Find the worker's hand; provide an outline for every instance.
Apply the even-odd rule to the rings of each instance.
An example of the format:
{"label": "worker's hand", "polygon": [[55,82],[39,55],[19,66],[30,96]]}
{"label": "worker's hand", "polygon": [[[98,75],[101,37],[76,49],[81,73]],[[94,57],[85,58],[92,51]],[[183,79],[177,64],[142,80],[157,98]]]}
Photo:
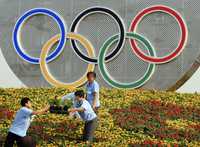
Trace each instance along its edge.
{"label": "worker's hand", "polygon": [[76,109],[75,108],[72,108],[68,109],[69,114],[70,113],[72,113],[76,112]]}
{"label": "worker's hand", "polygon": [[94,103],[92,107],[94,111],[95,109],[96,111],[96,105]]}

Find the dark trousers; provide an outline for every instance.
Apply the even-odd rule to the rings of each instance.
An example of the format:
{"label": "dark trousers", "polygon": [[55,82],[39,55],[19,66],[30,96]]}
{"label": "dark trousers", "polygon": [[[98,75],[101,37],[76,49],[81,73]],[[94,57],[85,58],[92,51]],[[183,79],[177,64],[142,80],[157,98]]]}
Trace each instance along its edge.
{"label": "dark trousers", "polygon": [[35,141],[29,136],[22,137],[10,132],[9,132],[6,139],[4,147],[13,147],[13,146],[16,140],[16,142],[18,147],[35,147],[36,145]]}
{"label": "dark trousers", "polygon": [[85,124],[83,132],[83,140],[86,141],[91,141],[89,142],[93,141],[94,135],[94,133],[97,127],[98,123],[98,121],[96,117],[95,119],[94,119],[90,121],[86,121]]}

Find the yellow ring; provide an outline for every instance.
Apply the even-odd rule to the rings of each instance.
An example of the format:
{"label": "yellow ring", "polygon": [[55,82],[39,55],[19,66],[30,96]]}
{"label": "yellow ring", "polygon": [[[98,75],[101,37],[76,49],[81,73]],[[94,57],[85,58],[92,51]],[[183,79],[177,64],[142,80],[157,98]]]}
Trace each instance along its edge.
{"label": "yellow ring", "polygon": [[[64,83],[57,80],[56,80],[48,70],[47,64],[46,63],[46,59],[49,51],[52,46],[60,39],[60,35],[56,35],[46,42],[42,49],[40,59],[40,65],[41,71],[45,79],[52,85],[58,87],[60,87],[72,89],[80,86],[84,84],[87,80],[86,74],[90,71],[94,71],[95,65],[93,64],[88,64],[87,70],[85,74],[78,80],[72,83]],[[85,38],[81,35],[72,33],[68,33],[66,36],[67,38],[76,40],[80,42],[86,49],[88,53],[89,57],[95,57],[94,49],[91,43]]]}

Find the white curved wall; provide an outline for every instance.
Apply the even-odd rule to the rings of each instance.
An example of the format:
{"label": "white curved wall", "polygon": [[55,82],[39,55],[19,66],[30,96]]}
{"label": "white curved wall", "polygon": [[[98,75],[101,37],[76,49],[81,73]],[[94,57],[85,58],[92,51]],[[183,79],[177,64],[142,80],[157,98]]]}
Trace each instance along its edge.
{"label": "white curved wall", "polygon": [[6,88],[11,87],[25,87],[22,82],[18,79],[9,67],[5,60],[5,58],[4,58],[2,53],[0,49],[0,68],[1,66],[0,75],[0,87]]}

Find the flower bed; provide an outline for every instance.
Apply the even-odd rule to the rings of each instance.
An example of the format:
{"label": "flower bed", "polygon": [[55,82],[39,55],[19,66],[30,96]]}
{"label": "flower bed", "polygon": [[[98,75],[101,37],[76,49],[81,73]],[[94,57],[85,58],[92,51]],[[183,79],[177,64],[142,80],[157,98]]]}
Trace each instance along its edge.
{"label": "flower bed", "polygon": [[[200,95],[196,94],[181,94],[170,92],[144,91],[138,90],[133,90],[129,91],[125,90],[109,89],[101,89],[100,97],[102,106],[99,112],[99,125],[97,130],[95,133],[95,139],[94,146],[171,146],[200,146]],[[70,118],[67,114],[60,115],[49,113],[45,115],[35,117],[28,132],[28,134],[34,137],[37,141],[38,146],[83,146],[86,144],[80,141],[82,133],[83,122],[79,120]],[[59,97],[71,91],[65,89],[47,88],[39,88],[37,89],[0,89],[0,146],[1,146],[6,136],[7,131],[14,117],[16,111],[20,108],[19,104],[21,97],[31,97],[34,109],[40,109],[51,100],[52,100],[57,96]]]}

